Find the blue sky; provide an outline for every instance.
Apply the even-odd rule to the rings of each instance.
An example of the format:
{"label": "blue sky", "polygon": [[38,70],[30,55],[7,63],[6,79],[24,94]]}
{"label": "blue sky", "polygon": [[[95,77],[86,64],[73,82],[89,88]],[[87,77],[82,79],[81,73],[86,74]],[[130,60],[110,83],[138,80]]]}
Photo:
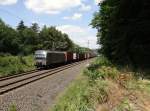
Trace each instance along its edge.
{"label": "blue sky", "polygon": [[89,25],[93,16],[94,12],[98,10],[97,2],[101,0],[0,0],[0,18],[6,23],[15,28],[20,20],[24,20],[25,24],[26,25],[30,26],[30,25],[35,22],[39,24],[41,28],[43,25],[52,26],[56,26],[56,28],[68,34],[73,41],[78,45],[87,47],[87,43],[89,39],[90,43],[90,48],[97,48],[98,46],[96,43],[96,30],[91,28]]}

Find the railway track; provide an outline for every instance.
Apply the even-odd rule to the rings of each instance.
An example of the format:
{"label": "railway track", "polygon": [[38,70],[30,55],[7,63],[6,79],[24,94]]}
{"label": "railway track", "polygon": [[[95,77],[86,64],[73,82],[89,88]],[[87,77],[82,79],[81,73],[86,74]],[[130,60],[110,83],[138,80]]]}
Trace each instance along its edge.
{"label": "railway track", "polygon": [[54,69],[46,70],[39,71],[39,70],[28,72],[23,74],[13,75],[15,76],[10,76],[2,78],[0,78],[0,95],[2,95],[16,89],[24,86],[31,83],[39,80],[45,78],[54,74],[70,68],[74,66],[78,65],[86,61],[82,61],[80,62],[69,64],[55,68]]}
{"label": "railway track", "polygon": [[10,75],[2,77],[0,77],[0,81],[2,81],[13,78],[26,75],[28,74],[32,74],[32,73],[40,71],[37,69],[33,69],[35,70],[26,71],[28,72],[19,73],[14,75]]}

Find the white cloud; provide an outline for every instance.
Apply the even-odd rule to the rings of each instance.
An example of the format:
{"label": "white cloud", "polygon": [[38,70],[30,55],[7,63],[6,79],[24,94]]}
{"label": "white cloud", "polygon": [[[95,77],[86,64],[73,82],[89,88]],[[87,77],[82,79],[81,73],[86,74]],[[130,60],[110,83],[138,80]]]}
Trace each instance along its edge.
{"label": "white cloud", "polygon": [[74,20],[81,19],[82,15],[81,13],[76,13],[74,14],[72,15],[74,16],[69,16],[63,17],[63,19],[68,20]]}
{"label": "white cloud", "polygon": [[95,0],[95,2],[96,4],[101,3],[105,0]]}
{"label": "white cloud", "polygon": [[88,39],[90,43],[90,48],[98,48],[98,45],[96,44],[97,42],[96,32],[93,31],[93,29],[87,27],[83,27],[72,25],[63,25],[61,26],[57,26],[57,29],[63,31],[61,32],[67,33],[72,40],[77,44],[81,46],[86,47],[88,46]]}
{"label": "white cloud", "polygon": [[18,0],[0,0],[0,5],[9,5],[16,4]]}
{"label": "white cloud", "polygon": [[37,13],[42,13],[55,14],[60,13],[62,11],[72,8],[76,7],[81,6],[82,2],[81,1],[83,0],[26,0],[25,2],[25,6],[29,9]]}
{"label": "white cloud", "polygon": [[93,8],[89,5],[82,4],[81,7],[81,9],[79,10],[84,11],[88,11],[92,9]]}

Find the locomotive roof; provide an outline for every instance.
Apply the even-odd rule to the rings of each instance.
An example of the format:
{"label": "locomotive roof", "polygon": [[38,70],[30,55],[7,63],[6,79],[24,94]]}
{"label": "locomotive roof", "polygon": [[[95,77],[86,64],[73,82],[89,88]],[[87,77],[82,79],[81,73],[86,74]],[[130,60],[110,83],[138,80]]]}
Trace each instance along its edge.
{"label": "locomotive roof", "polygon": [[42,52],[47,53],[66,53],[62,51],[56,51],[44,50],[38,50],[34,52],[37,53],[44,53]]}

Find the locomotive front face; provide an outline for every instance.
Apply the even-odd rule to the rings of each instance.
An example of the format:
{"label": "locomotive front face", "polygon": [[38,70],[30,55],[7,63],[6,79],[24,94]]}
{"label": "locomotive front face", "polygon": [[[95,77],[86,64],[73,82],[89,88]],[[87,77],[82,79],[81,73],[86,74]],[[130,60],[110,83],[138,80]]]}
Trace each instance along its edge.
{"label": "locomotive front face", "polygon": [[35,56],[36,64],[34,64],[38,67],[41,67],[46,66],[46,62],[47,52],[45,51],[37,51],[35,52]]}

